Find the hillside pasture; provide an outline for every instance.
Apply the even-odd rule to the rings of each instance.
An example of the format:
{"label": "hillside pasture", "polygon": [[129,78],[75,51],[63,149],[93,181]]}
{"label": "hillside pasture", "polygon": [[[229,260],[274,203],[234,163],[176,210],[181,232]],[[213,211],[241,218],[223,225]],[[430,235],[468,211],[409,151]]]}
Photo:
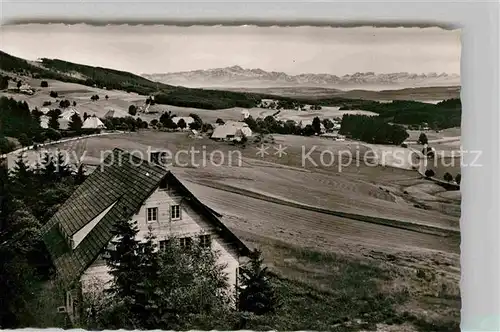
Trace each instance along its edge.
{"label": "hillside pasture", "polygon": [[[337,165],[321,165],[321,151],[329,150],[332,154],[352,150],[369,151],[354,142],[335,142],[316,137],[306,138],[284,135],[274,137],[274,146],[281,144],[287,147],[286,156],[278,157],[270,145],[269,155],[262,158],[256,155],[258,145],[250,145],[240,150],[231,144],[216,142],[207,139],[197,140],[189,139],[186,133],[171,133],[144,131],[136,133],[120,134],[69,142],[51,148],[68,152],[72,162],[84,156],[84,162],[95,164],[115,147],[142,154],[142,158],[147,158],[148,151],[166,149],[172,153],[174,164],[170,168],[181,176],[191,181],[208,186],[239,192],[245,197],[245,190],[286,199],[313,206],[319,206],[339,211],[444,227],[458,228],[458,219],[436,211],[429,211],[417,208],[403,198],[404,185],[400,181],[417,181],[416,172],[374,165],[366,165],[362,162],[343,160],[340,171]],[[302,165],[302,151],[315,147],[315,154],[311,154],[311,158],[317,162],[317,166],[307,163]],[[178,153],[175,161],[177,151],[199,151],[191,157],[188,153]],[[30,161],[33,162],[37,152],[29,151]],[[10,166],[15,161],[13,156],[9,158]]]}

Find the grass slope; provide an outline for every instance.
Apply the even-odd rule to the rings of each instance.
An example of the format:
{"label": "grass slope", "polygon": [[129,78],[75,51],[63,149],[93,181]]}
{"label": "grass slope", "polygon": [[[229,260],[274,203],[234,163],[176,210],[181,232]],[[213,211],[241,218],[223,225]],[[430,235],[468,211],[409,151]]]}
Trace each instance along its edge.
{"label": "grass slope", "polygon": [[54,59],[42,58],[41,62],[33,63],[0,51],[0,69],[5,72],[37,78],[52,79],[72,83],[78,83],[86,86],[135,92],[142,95],[155,95],[158,103],[180,106],[210,109],[220,109],[234,107],[253,107],[261,100],[258,95],[252,94],[222,91],[184,88],[167,85],[150,81],[141,76],[122,71],[99,67],[95,67]]}

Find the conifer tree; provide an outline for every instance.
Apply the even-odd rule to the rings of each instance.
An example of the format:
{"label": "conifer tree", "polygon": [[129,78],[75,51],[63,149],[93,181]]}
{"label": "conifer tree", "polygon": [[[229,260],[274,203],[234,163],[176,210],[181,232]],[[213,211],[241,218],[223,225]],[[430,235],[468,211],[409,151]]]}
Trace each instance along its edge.
{"label": "conifer tree", "polygon": [[140,259],[139,271],[141,276],[137,284],[137,289],[136,300],[131,311],[137,314],[143,328],[154,329],[158,321],[158,306],[160,302],[159,293],[157,292],[158,286],[158,280],[160,272],[159,262],[159,258],[156,246],[154,242],[155,238],[150,227],[146,238],[146,242],[139,245],[140,249],[139,259]]}
{"label": "conifer tree", "polygon": [[43,163],[43,167],[41,171],[41,176],[43,177],[42,181],[45,183],[52,182],[55,177],[57,168],[52,157],[47,151],[44,155],[42,163]]}
{"label": "conifer tree", "polygon": [[55,162],[57,178],[59,179],[63,179],[69,177],[72,173],[70,166],[67,164],[64,156],[60,150],[57,150],[56,158]]}
{"label": "conifer tree", "polygon": [[133,223],[127,219],[121,219],[115,226],[112,232],[113,236],[112,244],[111,248],[106,250],[108,254],[106,262],[110,269],[110,273],[113,278],[112,285],[107,291],[123,301],[126,306],[130,307],[134,304],[137,290],[137,286],[140,276],[140,272],[138,268],[140,264],[139,247],[139,242],[136,238],[138,230],[135,222]]}
{"label": "conifer tree", "polygon": [[82,184],[85,180],[86,178],[84,165],[82,162],[78,167],[77,172],[75,176],[75,184],[78,185]]}
{"label": "conifer tree", "polygon": [[239,284],[239,309],[242,311],[252,312],[259,315],[274,311],[278,306],[278,299],[272,284],[271,283],[269,273],[266,267],[263,266],[263,260],[261,257],[261,252],[257,249],[251,253],[249,265],[240,267]]}
{"label": "conifer tree", "polygon": [[47,114],[49,115],[48,127],[55,130],[58,130],[60,127],[59,121],[60,111],[59,110],[55,110],[55,111],[51,111]]}
{"label": "conifer tree", "polygon": [[33,174],[33,170],[31,170],[29,166],[25,161],[23,153],[19,154],[14,167],[11,173],[12,176],[10,177],[11,187],[12,192],[15,197],[26,197],[24,198],[32,197],[33,191],[32,193],[33,186],[32,182],[34,178]]}
{"label": "conifer tree", "polygon": [[73,131],[77,131],[81,130],[83,123],[81,117],[76,113],[71,116],[70,121],[68,125],[68,128]]}

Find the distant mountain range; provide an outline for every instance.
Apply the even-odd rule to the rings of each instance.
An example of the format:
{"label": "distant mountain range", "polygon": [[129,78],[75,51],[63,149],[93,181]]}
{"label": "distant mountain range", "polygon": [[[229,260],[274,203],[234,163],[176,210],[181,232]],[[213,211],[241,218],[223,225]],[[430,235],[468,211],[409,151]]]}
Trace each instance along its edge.
{"label": "distant mountain range", "polygon": [[281,72],[267,71],[260,69],[246,69],[239,66],[230,67],[169,73],[142,74],[142,76],[150,80],[172,85],[177,85],[189,87],[243,87],[307,87],[313,87],[334,88],[343,90],[348,89],[357,89],[361,88],[371,90],[394,89],[417,87],[446,86],[460,86],[460,76],[456,74],[437,73],[417,74],[405,72],[389,73],[360,72],[349,75],[340,76],[329,74],[307,74],[291,75]]}

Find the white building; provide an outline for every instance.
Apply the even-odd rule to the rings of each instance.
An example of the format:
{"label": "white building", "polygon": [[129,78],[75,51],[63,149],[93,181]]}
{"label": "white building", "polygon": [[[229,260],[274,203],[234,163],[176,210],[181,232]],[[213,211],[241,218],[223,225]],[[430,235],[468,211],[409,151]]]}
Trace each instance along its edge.
{"label": "white building", "polygon": [[[109,287],[111,279],[103,254],[113,239],[112,229],[117,220],[130,219],[136,223],[139,231],[137,236],[139,241],[144,241],[151,227],[160,251],[168,239],[177,238],[180,246],[186,249],[195,241],[220,252],[219,263],[226,265],[225,271],[232,291],[236,290],[238,269],[250,252],[248,247],[221,222],[220,215],[199,201],[170,171],[154,162],[148,162],[117,148],[103,161],[102,170],[92,172],[88,177],[42,228],[43,239],[53,260],[56,271],[66,290],[64,310],[72,317],[78,313],[75,302],[83,294],[96,289],[96,284],[102,286],[101,290]],[[154,161],[159,159],[159,155],[152,154],[150,159]],[[123,185],[124,179],[137,185]]]}
{"label": "white building", "polygon": [[90,116],[92,117],[88,117],[83,123],[82,128],[85,129],[105,129],[106,127],[100,119],[94,116]]}
{"label": "white building", "polygon": [[245,122],[228,121],[225,124],[215,127],[211,137],[212,139],[221,140],[231,140],[241,138],[243,135],[250,138],[253,134],[252,130],[249,127]]}

